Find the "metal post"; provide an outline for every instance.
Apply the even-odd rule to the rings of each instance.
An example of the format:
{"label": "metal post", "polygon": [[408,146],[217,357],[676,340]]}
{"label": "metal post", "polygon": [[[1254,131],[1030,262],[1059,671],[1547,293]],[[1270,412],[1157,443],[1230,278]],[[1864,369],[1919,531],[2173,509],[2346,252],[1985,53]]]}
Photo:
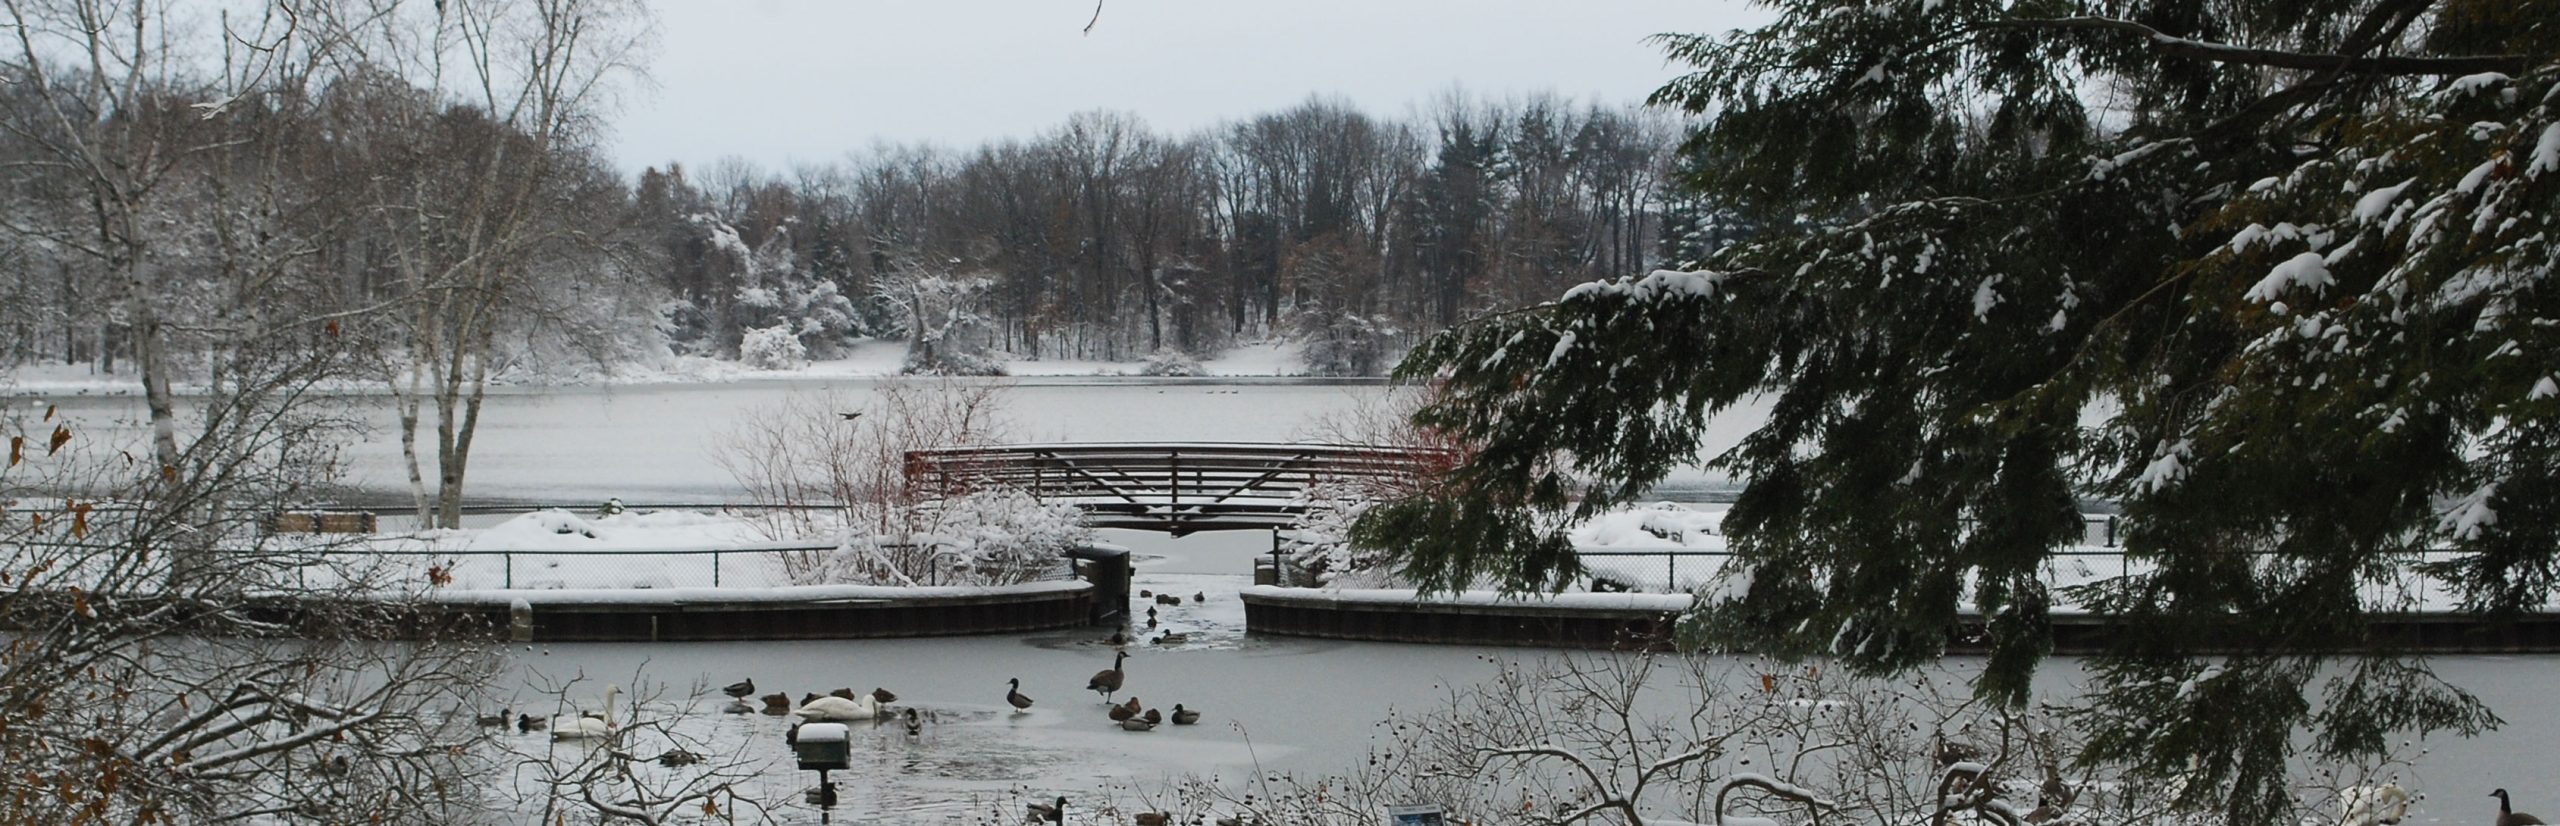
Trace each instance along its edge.
{"label": "metal post", "polygon": [[721,587],[721,560],[722,552],[715,550],[711,553],[713,584],[715,588]]}
{"label": "metal post", "polygon": [[1678,584],[1677,575],[1677,565],[1678,553],[1665,552],[1668,559],[1669,577],[1665,593],[1678,593],[1682,590]]}
{"label": "metal post", "polygon": [[504,587],[508,589],[513,589],[513,577],[512,552],[502,553],[502,558],[504,565]]}

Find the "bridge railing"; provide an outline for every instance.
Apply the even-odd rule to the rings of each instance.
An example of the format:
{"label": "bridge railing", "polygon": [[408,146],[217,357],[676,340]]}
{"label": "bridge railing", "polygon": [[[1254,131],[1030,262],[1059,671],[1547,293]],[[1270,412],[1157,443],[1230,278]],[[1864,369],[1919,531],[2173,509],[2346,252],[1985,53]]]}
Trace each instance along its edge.
{"label": "bridge railing", "polygon": [[909,484],[930,495],[946,497],[995,486],[1022,490],[1043,501],[1067,501],[1084,509],[1098,526],[1169,529],[1175,531],[1277,527],[1292,523],[1310,494],[1327,485],[1404,485],[1451,465],[1455,454],[1443,449],[1371,445],[1178,443],[1088,443],[927,449],[907,452],[904,471]]}

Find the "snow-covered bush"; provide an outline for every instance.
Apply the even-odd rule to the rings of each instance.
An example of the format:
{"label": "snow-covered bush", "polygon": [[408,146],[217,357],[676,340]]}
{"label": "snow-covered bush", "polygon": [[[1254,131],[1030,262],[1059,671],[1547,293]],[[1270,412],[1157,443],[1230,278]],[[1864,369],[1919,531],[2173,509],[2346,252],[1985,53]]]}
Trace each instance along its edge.
{"label": "snow-covered bush", "polygon": [[740,359],[747,366],[764,370],[786,370],[799,368],[807,363],[807,350],[788,322],[770,327],[746,330],[740,344]]}
{"label": "snow-covered bush", "polygon": [[1196,377],[1206,375],[1205,370],[1198,359],[1190,354],[1177,349],[1165,348],[1150,355],[1141,369],[1141,375],[1163,377]]}
{"label": "snow-covered bush", "polygon": [[788,578],[796,584],[841,583],[913,585],[946,584],[1003,584],[1040,578],[1056,568],[1059,553],[1089,539],[1071,507],[1040,503],[1018,492],[994,489],[959,492],[946,498],[908,486],[904,472],[906,451],[931,447],[980,446],[1004,442],[1010,427],[1002,410],[1005,385],[981,382],[885,382],[863,403],[840,391],[794,394],[776,406],[749,411],[728,439],[718,458],[755,500],[779,504],[838,508],[787,508],[767,513],[760,526],[768,538],[782,541],[841,536],[841,545],[830,552],[784,552],[779,560]]}
{"label": "snow-covered bush", "polygon": [[1350,540],[1351,526],[1375,500],[1364,491],[1351,486],[1316,485],[1305,492],[1300,501],[1306,508],[1295,530],[1285,535],[1282,552],[1299,575],[1312,578],[1313,582],[1293,581],[1282,584],[1300,585],[1311,584],[1334,587],[1403,587],[1407,584],[1393,574],[1391,555],[1380,549],[1359,547]]}
{"label": "snow-covered bush", "polygon": [[843,544],[830,556],[794,575],[797,581],[911,585],[1001,585],[1037,581],[1064,570],[1064,553],[1093,541],[1093,531],[1081,524],[1079,511],[1070,504],[1041,502],[1018,490],[992,489],[970,492],[949,499],[914,501],[892,516],[885,530],[876,522],[857,522]]}

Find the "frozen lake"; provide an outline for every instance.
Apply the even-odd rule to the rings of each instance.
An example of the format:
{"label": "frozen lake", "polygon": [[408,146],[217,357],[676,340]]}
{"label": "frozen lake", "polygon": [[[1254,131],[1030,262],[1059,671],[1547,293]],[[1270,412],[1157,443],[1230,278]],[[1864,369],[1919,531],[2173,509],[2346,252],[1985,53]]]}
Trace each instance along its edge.
{"label": "frozen lake", "polygon": [[[1114,728],[1084,681],[1112,659],[1102,631],[992,637],[826,642],[549,645],[518,654],[527,685],[586,675],[588,697],[612,680],[720,685],[752,675],[761,692],[886,687],[937,718],[918,739],[896,724],[856,728],[854,768],[837,774],[845,793],[835,822],[890,824],[1016,823],[1023,802],[1064,795],[1076,800],[1133,800],[1183,774],[1213,775],[1236,787],[1257,771],[1300,776],[1349,771],[1372,745],[1395,746],[1393,734],[1377,724],[1392,711],[1429,709],[1445,696],[1445,687],[1491,678],[1499,663],[1555,656],[1550,651],[1244,637],[1233,593],[1265,533],[1202,534],[1175,541],[1129,531],[1107,537],[1144,554],[1136,586],[1186,595],[1205,590],[1210,601],[1163,612],[1165,627],[1191,632],[1193,642],[1176,648],[1131,644],[1126,693],[1167,711],[1177,702],[1205,712],[1200,725],[1133,733]],[[2425,795],[2406,823],[2478,823],[2490,787],[2549,787],[2560,775],[2542,762],[2517,760],[2560,740],[2560,716],[2553,713],[2551,657],[2440,657],[2436,663],[2450,679],[2478,693],[2508,720],[2507,727],[2484,738],[2430,742],[2403,784]],[[726,749],[772,761],[761,776],[768,797],[787,797],[815,780],[785,763],[784,718],[715,713],[727,699],[714,692],[686,712],[686,729]],[[1016,677],[1037,703],[1030,714],[1013,715],[1003,702],[1007,679]],[[2068,659],[2048,667],[2049,692],[2067,695],[2078,672]],[[544,749],[538,734],[520,745]],[[1748,768],[1724,764],[1719,774]]]}
{"label": "frozen lake", "polygon": [[[1130,734],[1111,727],[1083,680],[1111,660],[1101,632],[887,641],[551,645],[517,652],[522,688],[509,704],[521,709],[534,699],[534,685],[584,675],[589,698],[607,682],[720,685],[752,675],[764,692],[886,687],[937,719],[913,741],[898,726],[860,730],[838,822],[896,824],[1014,823],[1022,800],[1118,794],[1187,772],[1238,780],[1257,771],[1306,773],[1344,770],[1361,757],[1390,710],[1429,707],[1448,685],[1480,682],[1501,662],[1550,655],[1540,651],[1245,638],[1233,591],[1244,583],[1249,556],[1268,547],[1267,533],[1203,534],[1178,541],[1121,531],[1108,538],[1145,554],[1138,587],[1211,595],[1209,602],[1166,611],[1165,624],[1195,634],[1181,647],[1133,646],[1128,688],[1152,706],[1190,705],[1205,712],[1201,725]],[[721,501],[738,495],[714,454],[740,414],[798,391],[836,389],[860,399],[878,385],[871,379],[492,391],[471,470],[472,496],[562,502]],[[1314,438],[1321,419],[1348,411],[1385,390],[1378,384],[1278,379],[1171,380],[1028,378],[1014,380],[1009,409],[1025,441],[1284,441]],[[2560,789],[2560,771],[2532,759],[2560,741],[2560,704],[2549,691],[2560,657],[2442,657],[2436,663],[2448,678],[2479,695],[2508,720],[2507,728],[2480,739],[2428,743],[2409,785],[2423,793],[2410,823],[2478,822],[2487,811],[2489,788]],[[720,715],[715,691],[696,708],[681,709],[684,730],[724,749],[773,764],[763,777],[768,797],[784,797],[812,780],[784,764],[780,719]],[[387,401],[360,397],[352,400],[377,432],[349,451],[350,481],[380,493],[404,489]],[[15,404],[60,403],[86,437],[112,441],[140,436],[138,400],[71,396]],[[1006,679],[1016,677],[1038,702],[1032,714],[1015,716],[1002,704]],[[1669,498],[1706,498],[1718,486],[1701,475],[1676,478]],[[2074,668],[2067,661],[2052,668],[2051,690],[2068,693]],[[1748,419],[1720,424],[1710,443],[1730,445]],[[520,748],[549,748],[539,737],[518,740]]]}
{"label": "frozen lake", "polygon": [[[870,399],[882,382],[875,379],[795,379],[721,383],[551,388],[493,388],[481,414],[466,487],[471,498],[581,503],[619,497],[629,502],[725,502],[743,495],[716,457],[745,414],[778,404],[794,392],[840,392],[855,405]],[[1011,387],[1004,406],[1022,442],[1141,441],[1287,442],[1325,440],[1324,427],[1391,391],[1383,383],[1289,378],[1217,378],[1185,379],[1030,377],[999,380]],[[346,482],[364,490],[406,498],[406,484],[391,402],[382,396],[359,396],[348,399],[370,432],[346,450]],[[143,408],[139,398],[55,395],[15,399],[19,412],[40,412],[43,404],[58,404],[84,435],[132,446],[141,444]],[[1713,486],[1701,472],[1673,478],[1665,495],[1692,499]],[[1757,416],[1736,416],[1709,440],[1717,449],[1732,444]],[[433,432],[430,424],[421,433],[421,451],[431,451]]]}

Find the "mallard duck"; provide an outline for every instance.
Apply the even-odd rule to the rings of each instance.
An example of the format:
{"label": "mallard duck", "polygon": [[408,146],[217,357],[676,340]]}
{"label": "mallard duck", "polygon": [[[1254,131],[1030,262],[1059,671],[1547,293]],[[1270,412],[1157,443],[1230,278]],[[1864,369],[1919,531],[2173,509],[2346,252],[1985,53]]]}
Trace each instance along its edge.
{"label": "mallard duck", "polygon": [[726,695],[735,698],[744,698],[754,694],[757,689],[751,677],[726,686],[722,690]]}
{"label": "mallard duck", "polygon": [[915,708],[909,707],[904,709],[903,716],[907,734],[911,737],[917,737],[921,735],[923,725],[919,711]]}
{"label": "mallard duck", "polygon": [[785,693],[776,693],[764,695],[760,698],[764,704],[761,713],[772,716],[782,716],[790,713],[792,705],[790,699]]}
{"label": "mallard duck", "polygon": [[1034,703],[1033,699],[1019,692],[1019,678],[1009,678],[1009,690],[1005,700],[1019,713],[1027,712]]}
{"label": "mallard duck", "polygon": [[1200,712],[1193,710],[1187,710],[1183,705],[1178,703],[1170,716],[1173,723],[1177,725],[1192,725],[1197,723],[1200,718]]}
{"label": "mallard duck", "polygon": [[528,733],[547,728],[548,722],[545,718],[539,718],[529,714],[518,714],[516,721],[516,728],[521,733]]}
{"label": "mallard duck", "polygon": [[511,709],[504,709],[493,715],[480,715],[474,718],[476,725],[486,728],[502,727],[511,722],[512,716]]}
{"label": "mallard duck", "polygon": [[1035,802],[1026,804],[1027,817],[1026,822],[1063,823],[1063,814],[1067,804],[1065,798],[1061,796],[1055,799],[1054,803],[1045,804]]}
{"label": "mallard duck", "polygon": [[680,748],[666,751],[655,758],[655,762],[663,766],[672,768],[692,765],[702,762],[703,758],[692,752]]}
{"label": "mallard duck", "polygon": [[1138,716],[1141,706],[1137,698],[1133,696],[1132,700],[1110,707],[1107,712],[1108,716],[1114,721],[1124,721]]}
{"label": "mallard duck", "polygon": [[1132,718],[1120,721],[1119,725],[1125,730],[1138,732],[1151,731],[1157,724],[1141,718]]}
{"label": "mallard duck", "polygon": [[871,697],[877,702],[884,705],[896,702],[898,696],[883,687],[876,687],[871,693]]}
{"label": "mallard duck", "polygon": [[1161,723],[1163,719],[1163,714],[1157,709],[1150,708],[1146,710],[1142,716],[1143,720],[1152,726]]}

